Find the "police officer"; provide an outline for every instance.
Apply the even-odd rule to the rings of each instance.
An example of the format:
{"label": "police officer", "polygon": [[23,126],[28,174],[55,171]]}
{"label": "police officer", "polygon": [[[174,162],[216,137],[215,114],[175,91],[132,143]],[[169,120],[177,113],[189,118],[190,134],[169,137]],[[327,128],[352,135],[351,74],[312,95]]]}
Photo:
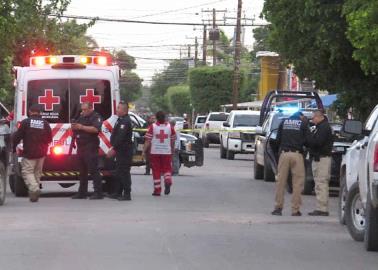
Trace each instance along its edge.
{"label": "police officer", "polygon": [[308,145],[310,149],[310,156],[312,159],[312,168],[315,185],[315,190],[317,202],[316,209],[308,214],[311,216],[329,216],[328,206],[329,196],[329,183],[331,171],[331,157],[333,142],[332,130],[325,115],[322,110],[317,110],[313,112],[312,122],[315,124],[315,129],[313,132],[309,132],[307,138]]}
{"label": "police officer", "polygon": [[301,195],[304,183],[305,173],[303,150],[305,143],[307,127],[307,122],[301,112],[296,112],[290,117],[282,122],[279,127],[277,135],[277,140],[279,147],[279,154],[278,170],[276,178],[276,185],[275,208],[271,215],[282,215],[282,211],[284,204],[284,199],[285,189],[290,170],[291,171],[293,187],[292,204],[292,216],[301,216],[300,207],[302,202],[301,199]]}
{"label": "police officer", "polygon": [[131,201],[131,176],[130,171],[132,160],[133,151],[132,144],[132,123],[130,118],[128,114],[128,103],[120,102],[117,108],[117,113],[118,119],[116,123],[112,132],[110,140],[112,147],[107,154],[108,158],[115,156],[116,158],[115,188],[115,193],[110,195],[111,198],[117,199],[121,201]]}
{"label": "police officer", "polygon": [[77,153],[79,165],[80,183],[78,193],[71,198],[76,199],[86,199],[88,190],[88,171],[93,181],[94,189],[94,193],[89,199],[103,199],[102,186],[102,179],[98,167],[98,162],[99,140],[98,135],[101,129],[102,124],[102,120],[99,114],[93,110],[93,103],[87,102],[81,103],[81,114],[78,120],[74,123],[72,123],[72,129],[76,138],[77,146]]}
{"label": "police officer", "polygon": [[20,125],[19,129],[15,133],[13,137],[13,151],[16,152],[16,146],[23,140],[23,150],[22,155],[23,157],[21,163],[22,171],[21,169],[22,176],[29,190],[29,198],[31,202],[37,202],[40,195],[40,177],[41,179],[44,160],[47,153],[49,143],[51,143],[52,139],[51,129],[48,122],[40,117],[40,109],[38,105],[32,105],[29,109],[29,118],[23,120]]}

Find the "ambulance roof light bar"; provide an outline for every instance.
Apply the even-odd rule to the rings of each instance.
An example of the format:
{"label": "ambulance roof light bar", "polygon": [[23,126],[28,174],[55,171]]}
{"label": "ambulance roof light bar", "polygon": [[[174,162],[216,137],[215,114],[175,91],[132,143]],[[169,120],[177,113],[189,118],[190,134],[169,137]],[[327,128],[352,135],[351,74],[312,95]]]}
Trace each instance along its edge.
{"label": "ambulance roof light bar", "polygon": [[92,64],[100,66],[105,66],[109,65],[107,57],[103,56],[85,56],[81,55],[83,56],[39,56],[31,57],[30,60],[30,66],[35,66],[39,67],[48,65],[55,66],[53,65],[68,64],[78,64],[85,65]]}

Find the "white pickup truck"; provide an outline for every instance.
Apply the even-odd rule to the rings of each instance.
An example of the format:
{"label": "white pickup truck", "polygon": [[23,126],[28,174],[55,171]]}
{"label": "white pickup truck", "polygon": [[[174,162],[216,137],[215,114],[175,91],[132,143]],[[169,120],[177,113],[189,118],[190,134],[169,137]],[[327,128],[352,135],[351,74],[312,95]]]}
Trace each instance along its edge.
{"label": "white pickup truck", "polygon": [[365,242],[365,246],[368,251],[378,251],[378,106],[376,106],[369,117],[364,127],[360,121],[352,120],[348,120],[344,123],[343,132],[357,136],[357,139],[348,150],[342,161],[341,170],[341,181],[339,210],[340,214],[340,221],[345,223],[352,237],[356,240]]}
{"label": "white pickup truck", "polygon": [[199,137],[202,138],[203,144],[205,148],[208,148],[210,143],[218,144],[220,142],[219,139],[219,132],[224,122],[227,120],[229,113],[221,112],[212,112],[208,114],[208,115],[202,129],[201,128]]}
{"label": "white pickup truck", "polygon": [[240,110],[231,111],[226,123],[224,122],[220,132],[220,157],[230,159],[228,160],[233,160],[235,154],[243,154],[254,153],[255,149],[255,143],[256,127],[259,125],[260,111]]}

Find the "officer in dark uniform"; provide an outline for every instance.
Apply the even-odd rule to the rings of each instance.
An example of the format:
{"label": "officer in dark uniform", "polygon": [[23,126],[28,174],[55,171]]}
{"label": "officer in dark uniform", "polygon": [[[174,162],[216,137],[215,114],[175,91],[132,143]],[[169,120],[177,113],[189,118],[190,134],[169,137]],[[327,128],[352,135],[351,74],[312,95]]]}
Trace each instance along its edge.
{"label": "officer in dark uniform", "polygon": [[16,152],[18,144],[23,140],[23,149],[21,165],[22,169],[21,170],[22,176],[29,190],[29,197],[31,202],[36,202],[39,200],[40,192],[40,180],[42,173],[44,161],[48,150],[48,146],[52,140],[52,135],[50,126],[48,122],[40,117],[41,108],[36,104],[29,107],[29,118],[25,119],[21,122],[20,126],[13,136],[13,151]]}
{"label": "officer in dark uniform", "polygon": [[327,118],[322,110],[317,110],[313,112],[312,122],[315,124],[315,130],[312,132],[308,132],[307,141],[310,148],[310,156],[312,159],[312,168],[315,185],[315,190],[317,202],[316,209],[308,214],[311,216],[329,216],[329,183],[331,176],[331,167],[332,157],[331,159],[333,144],[333,138],[332,129],[329,124]]}
{"label": "officer in dark uniform", "polygon": [[116,157],[116,161],[115,184],[115,193],[110,195],[110,198],[117,199],[121,201],[131,201],[131,176],[130,171],[132,160],[133,151],[132,144],[132,125],[131,120],[128,114],[128,103],[124,102],[119,102],[117,109],[117,113],[118,119],[116,123],[112,132],[110,140],[112,147],[109,151],[107,155],[110,158],[114,156]]}
{"label": "officer in dark uniform", "polygon": [[292,176],[293,189],[292,202],[292,216],[301,216],[300,207],[302,202],[301,199],[301,194],[303,189],[305,174],[304,158],[303,156],[304,146],[306,142],[306,136],[308,128],[308,124],[307,121],[301,112],[296,112],[291,116],[280,124],[277,135],[277,140],[279,147],[279,153],[280,153],[277,171],[276,182],[276,189],[275,208],[271,215],[282,215],[282,211],[284,204],[284,195],[288,177],[290,171]]}
{"label": "officer in dark uniform", "polygon": [[93,110],[93,103],[85,102],[81,104],[81,114],[79,118],[72,126],[78,149],[77,148],[77,153],[79,165],[80,183],[78,193],[71,198],[76,199],[86,199],[88,190],[88,171],[93,181],[94,189],[94,193],[89,199],[103,199],[102,184],[102,179],[98,167],[98,160],[99,142],[98,133],[100,132],[102,124],[102,120],[100,115]]}

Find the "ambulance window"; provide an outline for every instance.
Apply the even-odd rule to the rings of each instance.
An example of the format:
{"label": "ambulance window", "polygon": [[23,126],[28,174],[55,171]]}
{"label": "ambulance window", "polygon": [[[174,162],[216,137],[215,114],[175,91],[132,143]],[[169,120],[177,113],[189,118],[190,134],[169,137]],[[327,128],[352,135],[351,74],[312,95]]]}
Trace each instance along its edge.
{"label": "ambulance window", "polygon": [[68,102],[68,80],[64,79],[52,79],[50,80],[34,80],[28,82],[27,93],[27,108],[34,104],[39,104],[43,110],[42,114],[42,118],[46,119],[49,123],[66,123],[69,121]]}
{"label": "ambulance window", "polygon": [[77,119],[80,113],[81,109],[81,103],[86,101],[93,102],[95,111],[102,116],[103,120],[108,119],[111,115],[111,99],[110,82],[105,80],[87,79],[70,79],[70,109],[71,119]]}

